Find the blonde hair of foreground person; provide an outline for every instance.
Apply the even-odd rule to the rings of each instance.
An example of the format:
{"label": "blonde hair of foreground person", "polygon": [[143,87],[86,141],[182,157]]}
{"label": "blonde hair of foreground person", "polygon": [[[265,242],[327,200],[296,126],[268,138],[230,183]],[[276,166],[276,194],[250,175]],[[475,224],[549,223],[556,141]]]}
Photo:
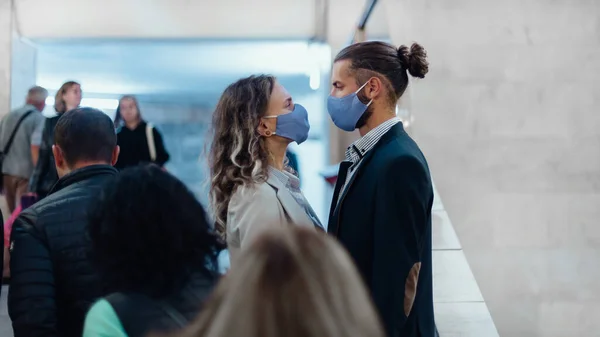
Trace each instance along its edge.
{"label": "blonde hair of foreground person", "polygon": [[222,280],[198,317],[186,330],[168,336],[189,337],[384,337],[382,329],[369,296],[349,256],[335,240],[324,234],[298,227],[288,227],[266,231],[243,253],[238,263]]}

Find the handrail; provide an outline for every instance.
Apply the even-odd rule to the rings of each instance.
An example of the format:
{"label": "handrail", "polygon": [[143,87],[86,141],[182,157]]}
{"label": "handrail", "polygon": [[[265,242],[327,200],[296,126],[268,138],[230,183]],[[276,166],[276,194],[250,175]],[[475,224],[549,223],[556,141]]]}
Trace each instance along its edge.
{"label": "handrail", "polygon": [[357,24],[355,32],[352,35],[349,44],[353,44],[357,42],[361,42],[362,39],[357,39],[357,34],[364,34],[365,29],[368,21],[378,1],[379,0],[369,0],[366,5],[360,18]]}
{"label": "handrail", "polygon": [[372,1],[368,2],[358,23],[357,28],[360,30],[364,30],[368,21],[369,18],[372,13],[373,10],[378,1],[379,0],[370,0]]}

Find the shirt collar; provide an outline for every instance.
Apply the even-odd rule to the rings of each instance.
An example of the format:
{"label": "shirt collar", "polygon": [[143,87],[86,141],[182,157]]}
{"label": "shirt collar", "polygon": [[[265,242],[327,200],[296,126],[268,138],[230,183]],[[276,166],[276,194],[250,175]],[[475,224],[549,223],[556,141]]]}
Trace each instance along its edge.
{"label": "shirt collar", "polygon": [[356,164],[367,153],[376,145],[383,135],[389,131],[394,125],[401,122],[401,119],[398,117],[394,117],[384,122],[373,129],[349,146],[345,152],[346,160]]}
{"label": "shirt collar", "polygon": [[290,173],[285,171],[281,171],[271,166],[269,166],[268,171],[269,169],[269,174],[273,175],[275,177],[287,188],[291,187],[298,188],[299,188],[300,184],[299,180],[297,177]]}

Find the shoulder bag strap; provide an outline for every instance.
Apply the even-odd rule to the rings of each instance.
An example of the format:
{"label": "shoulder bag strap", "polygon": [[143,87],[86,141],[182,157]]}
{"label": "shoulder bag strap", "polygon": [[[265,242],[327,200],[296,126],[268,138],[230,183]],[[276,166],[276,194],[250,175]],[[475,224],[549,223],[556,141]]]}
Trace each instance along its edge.
{"label": "shoulder bag strap", "polygon": [[146,136],[151,160],[153,163],[156,159],[156,150],[153,132],[153,125],[149,123],[147,123],[146,128]]}
{"label": "shoulder bag strap", "polygon": [[34,112],[34,110],[30,110],[20,117],[9,138],[3,150],[3,155],[7,155],[13,142],[17,132],[20,126],[25,119]]}

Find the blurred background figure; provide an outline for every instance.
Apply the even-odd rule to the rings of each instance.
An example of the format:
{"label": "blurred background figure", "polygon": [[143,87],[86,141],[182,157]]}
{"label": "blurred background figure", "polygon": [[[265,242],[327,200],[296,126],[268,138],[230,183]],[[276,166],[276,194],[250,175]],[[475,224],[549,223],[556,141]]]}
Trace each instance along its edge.
{"label": "blurred background figure", "polygon": [[383,337],[383,332],[371,301],[353,264],[344,249],[333,239],[319,232],[294,226],[272,229],[261,234],[244,253],[239,262],[220,283],[198,319],[185,331],[171,336],[190,337],[216,337],[233,336],[256,337],[367,337]]}
{"label": "blurred background figure", "polygon": [[2,183],[3,191],[8,206],[9,212],[13,212],[20,202],[21,196],[27,192],[28,184],[35,165],[37,161],[38,152],[32,146],[32,140],[35,130],[43,127],[45,117],[41,113],[44,109],[46,100],[48,93],[46,89],[38,86],[29,89],[24,106],[14,110],[3,118],[0,122],[0,148],[2,152],[0,165],[2,170],[3,179]]}
{"label": "blurred background figure", "polygon": [[7,206],[7,213],[10,217],[3,227],[4,242],[2,263],[4,267],[1,276],[6,283],[10,274],[8,245],[8,240],[14,219],[20,211],[20,204],[22,196],[27,192],[30,178],[37,161],[37,147],[33,146],[36,130],[42,128],[45,120],[42,113],[48,93],[44,87],[34,86],[28,90],[25,105],[12,111],[0,120],[0,165],[2,176],[2,192],[5,198]]}
{"label": "blurred background figure", "polygon": [[240,249],[248,245],[252,238],[267,228],[274,226],[290,226],[295,225],[322,229],[322,225],[300,189],[299,179],[286,166],[286,150],[291,142],[302,143],[307,139],[309,130],[308,114],[305,108],[293,102],[291,95],[273,76],[261,75],[240,79],[226,88],[218,103],[213,116],[214,137],[210,151],[211,185],[211,198],[217,231],[226,237],[233,265]]}
{"label": "blurred background figure", "polygon": [[32,141],[32,152],[35,157],[36,147],[40,148],[37,162],[32,174],[29,187],[30,191],[36,193],[39,199],[43,198],[47,195],[54,184],[58,181],[58,177],[55,166],[52,151],[52,145],[54,145],[54,129],[61,115],[68,111],[76,108],[80,105],[82,98],[82,93],[80,84],[73,81],[69,81],[64,83],[56,93],[54,101],[54,108],[57,115],[46,119],[42,127],[37,130]]}
{"label": "blurred background figure", "polygon": [[166,331],[182,327],[196,316],[219,276],[218,270],[217,255],[223,247],[209,225],[203,207],[181,181],[153,164],[126,169],[105,186],[98,203],[91,212],[90,236],[91,242],[91,255],[103,281],[107,296],[92,307],[87,316],[83,336],[144,337],[151,330]]}
{"label": "blurred background figure", "polygon": [[114,120],[117,131],[118,143],[121,149],[119,159],[115,167],[119,169],[137,165],[141,163],[153,163],[163,167],[169,159],[169,153],[166,151],[161,133],[151,124],[143,120],[137,99],[133,96],[127,95],[121,98],[116,112]]}
{"label": "blurred background figure", "polygon": [[7,285],[10,281],[10,254],[9,250],[10,246],[10,236],[12,231],[12,227],[16,219],[21,212],[32,205],[37,201],[37,196],[33,193],[29,192],[20,197],[20,203],[17,207],[3,224],[4,238],[4,253],[3,258],[4,264],[4,268],[2,272],[2,283]]}

